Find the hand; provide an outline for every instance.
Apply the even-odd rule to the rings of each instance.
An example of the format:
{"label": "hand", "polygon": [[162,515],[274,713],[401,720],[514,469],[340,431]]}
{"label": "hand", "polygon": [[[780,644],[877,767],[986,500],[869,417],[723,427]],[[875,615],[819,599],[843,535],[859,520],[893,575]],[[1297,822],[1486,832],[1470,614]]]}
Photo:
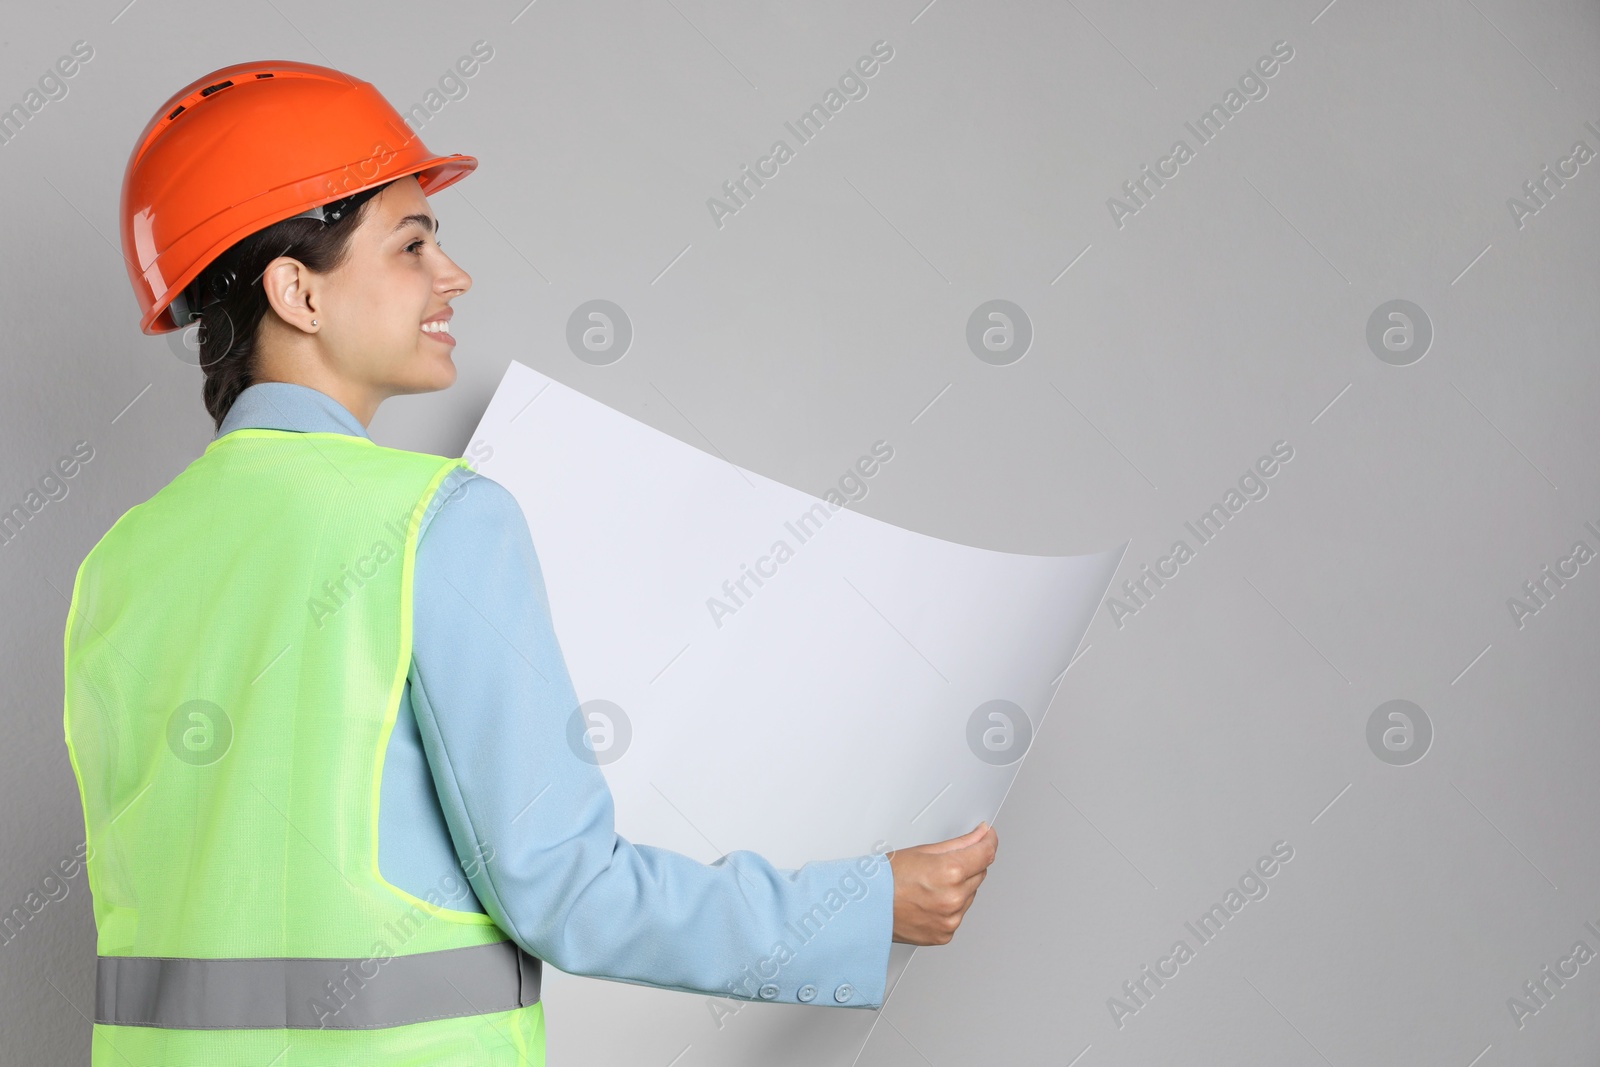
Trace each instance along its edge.
{"label": "hand", "polygon": [[892,941],[921,946],[949,944],[996,854],[998,839],[995,830],[983,821],[975,829],[958,838],[888,852],[894,884]]}

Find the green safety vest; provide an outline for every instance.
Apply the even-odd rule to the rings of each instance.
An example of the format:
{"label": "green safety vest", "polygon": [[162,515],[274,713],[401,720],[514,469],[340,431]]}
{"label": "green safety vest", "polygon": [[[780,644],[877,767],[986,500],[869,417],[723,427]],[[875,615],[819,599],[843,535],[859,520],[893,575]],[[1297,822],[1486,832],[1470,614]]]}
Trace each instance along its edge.
{"label": "green safety vest", "polygon": [[543,1067],[545,1038],[539,960],[525,953],[486,915],[414,896],[386,881],[378,868],[378,803],[384,756],[411,659],[413,570],[420,520],[444,477],[467,461],[382,447],[363,437],[336,433],[241,428],[216,439],[170,483],[123,515],[87,555],[76,576],[64,637],[64,730],[83,806],[98,955],[93,1067]]}

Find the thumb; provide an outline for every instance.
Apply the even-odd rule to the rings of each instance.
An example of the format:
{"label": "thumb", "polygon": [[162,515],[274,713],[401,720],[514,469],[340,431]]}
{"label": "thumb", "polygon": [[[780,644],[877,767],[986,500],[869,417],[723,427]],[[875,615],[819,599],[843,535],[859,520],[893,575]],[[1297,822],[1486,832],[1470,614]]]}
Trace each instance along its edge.
{"label": "thumb", "polygon": [[979,823],[977,827],[965,834],[958,837],[926,846],[928,851],[938,853],[969,847],[977,842],[987,830],[988,824],[986,820]]}

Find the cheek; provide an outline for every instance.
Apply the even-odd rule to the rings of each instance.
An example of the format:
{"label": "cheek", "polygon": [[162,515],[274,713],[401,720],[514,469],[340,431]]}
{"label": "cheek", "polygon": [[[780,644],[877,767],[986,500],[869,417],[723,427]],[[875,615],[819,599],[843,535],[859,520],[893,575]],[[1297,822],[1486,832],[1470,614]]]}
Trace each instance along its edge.
{"label": "cheek", "polygon": [[423,338],[420,323],[428,305],[427,283],[418,284],[418,279],[409,272],[399,270],[388,284],[378,288],[370,296],[367,306],[370,310],[368,318],[375,337],[381,337],[390,345],[413,346]]}
{"label": "cheek", "polygon": [[439,346],[428,339],[419,325],[429,309],[431,280],[413,264],[398,260],[381,270],[375,270],[366,278],[360,292],[347,301],[352,328],[349,333],[362,353],[361,361],[366,364],[369,372],[380,376],[396,373],[397,364],[414,366],[437,358]]}

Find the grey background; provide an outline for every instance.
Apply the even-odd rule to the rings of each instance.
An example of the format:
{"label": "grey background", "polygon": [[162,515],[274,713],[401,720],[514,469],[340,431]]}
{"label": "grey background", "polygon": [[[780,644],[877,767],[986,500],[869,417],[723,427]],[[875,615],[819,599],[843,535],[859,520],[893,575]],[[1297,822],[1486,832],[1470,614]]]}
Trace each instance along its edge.
{"label": "grey background", "polygon": [[[435,200],[446,248],[476,279],[456,305],[458,383],[445,393],[390,400],[370,428],[381,444],[458,455],[509,359],[518,359],[670,434],[818,494],[879,437],[897,449],[861,510],[954,541],[1019,552],[1078,554],[1132,540],[1116,584],[1155,560],[1277,440],[1295,449],[1270,486],[1121,628],[1102,609],[1000,816],[1001,853],[953,944],[917,952],[879,1014],[752,1004],[718,1031],[700,998],[606,982],[603,1001],[549,989],[551,1062],[655,1062],[666,1034],[680,1064],[1511,1064],[1591,1062],[1600,1050],[1600,962],[1591,962],[1519,1029],[1506,1002],[1600,923],[1596,705],[1600,564],[1590,563],[1519,629],[1506,601],[1600,522],[1595,353],[1600,161],[1590,162],[1519,229],[1506,202],[1580,140],[1600,151],[1596,8],[1590,3],[1110,3],[587,3],[222,5],[141,0],[10,9],[0,44],[0,103],[8,107],[81,38],[95,55],[0,153],[0,291],[8,337],[0,399],[0,504],[9,509],[80,439],[95,456],[0,554],[6,742],[0,768],[0,910],[10,911],[82,840],[82,818],[61,732],[61,633],[75,566],[116,517],[170,480],[210,439],[197,370],[142,334],[117,245],[117,196],[131,140],[169,92],[223,64],[270,56],[328,64],[369,79],[404,111],[481,38],[495,55],[420,132],[431,149],[477,154],[480,170]],[[82,1062],[87,1056],[95,938],[82,875],[0,949],[0,1025],[8,1063]],[[880,39],[895,57],[721,230],[705,204]],[[1107,204],[1280,40],[1295,57],[1120,230]],[[1295,858],[1121,1028],[1106,1003],[1177,940],[1276,841]],[[565,348],[567,315],[595,297],[618,302],[636,330],[625,359],[596,368]],[[993,367],[966,348],[967,317],[991,298],[1024,308],[1035,336],[1021,361]],[[1419,304],[1435,329],[1426,357],[1399,368],[1366,346],[1367,317],[1392,298]],[[1397,697],[1419,704],[1435,729],[1425,759],[1393,767],[1366,745],[1372,710]]]}

